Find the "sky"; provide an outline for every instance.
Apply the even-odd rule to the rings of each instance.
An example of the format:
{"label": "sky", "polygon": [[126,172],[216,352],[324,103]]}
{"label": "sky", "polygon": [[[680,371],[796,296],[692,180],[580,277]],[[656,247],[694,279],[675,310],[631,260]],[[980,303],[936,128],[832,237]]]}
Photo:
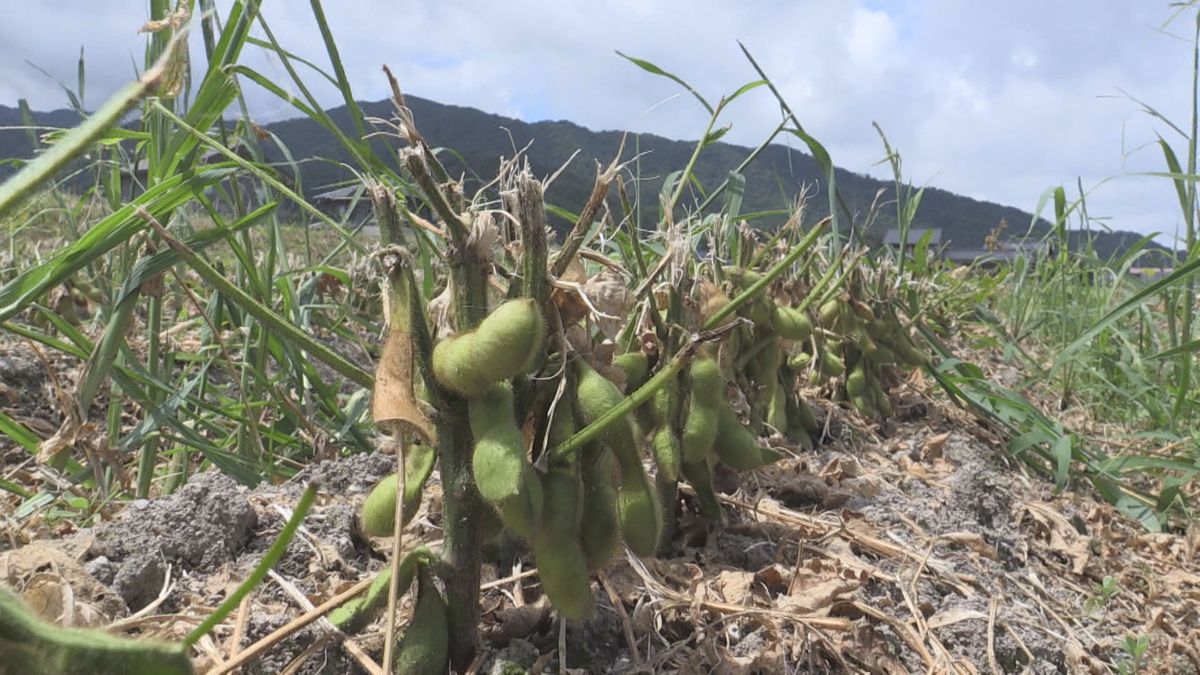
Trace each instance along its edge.
{"label": "sky", "polygon": [[[530,121],[563,118],[593,129],[624,129],[692,140],[704,130],[708,114],[674,83],[636,68],[615,51],[646,59],[681,77],[712,101],[758,78],[738,46],[739,39],[750,50],[807,130],[826,146],[838,167],[883,178],[891,177],[874,121],[900,152],[909,181],[1033,211],[1046,190],[1062,184],[1073,197],[1083,185],[1094,226],[1161,234],[1163,243],[1183,227],[1171,182],[1144,173],[1165,170],[1156,134],[1162,134],[1182,157],[1187,143],[1165,123],[1144,113],[1140,100],[1186,130],[1190,111],[1193,14],[1185,14],[1168,23],[1175,11],[1166,0],[1010,0],[1000,3],[953,0],[698,0],[666,2],[628,0],[471,2],[443,0],[325,0],[325,10],[357,99],[378,100],[389,94],[380,66],[389,64],[406,93]],[[74,88],[81,47],[86,62],[85,106],[92,110],[136,73],[146,36],[137,34],[149,11],[145,0],[58,0],[47,2],[0,0],[0,105],[26,98],[35,109],[66,107],[66,97],[56,79]],[[263,14],[274,35],[291,51],[325,65],[323,45],[308,0],[263,0]],[[722,121],[733,125],[725,140],[755,146],[779,123],[779,106],[764,87],[733,101]],[[244,89],[259,122],[294,116],[287,104],[247,82]],[[277,59],[249,46],[242,60],[289,90],[287,74]],[[323,104],[338,105],[339,94],[308,79]],[[203,58],[195,30],[193,57]],[[225,12],[232,0],[217,0],[218,11]]]}

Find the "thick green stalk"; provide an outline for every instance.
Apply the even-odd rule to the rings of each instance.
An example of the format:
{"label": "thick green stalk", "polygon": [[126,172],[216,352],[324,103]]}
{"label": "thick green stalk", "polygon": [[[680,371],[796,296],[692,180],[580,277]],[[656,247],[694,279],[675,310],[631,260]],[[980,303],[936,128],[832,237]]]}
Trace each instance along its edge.
{"label": "thick green stalk", "polygon": [[[471,434],[466,400],[439,387],[435,378],[429,377],[425,381],[433,392],[439,413],[436,420],[439,469],[443,486],[444,569],[442,575],[447,597],[451,664],[459,673],[466,670],[479,648],[479,604],[482,534],[480,527],[485,506],[476,487],[472,471],[472,450],[474,442]],[[440,217],[450,237],[447,243],[447,257],[454,293],[454,318],[458,332],[469,331],[480,323],[488,311],[487,281],[488,263],[468,240],[468,229],[459,215],[463,209],[460,194],[450,189],[444,190],[436,184],[421,153],[410,148],[402,152],[402,160]],[[426,374],[429,370],[427,364],[418,364]],[[421,339],[416,330],[414,324],[414,339]]]}

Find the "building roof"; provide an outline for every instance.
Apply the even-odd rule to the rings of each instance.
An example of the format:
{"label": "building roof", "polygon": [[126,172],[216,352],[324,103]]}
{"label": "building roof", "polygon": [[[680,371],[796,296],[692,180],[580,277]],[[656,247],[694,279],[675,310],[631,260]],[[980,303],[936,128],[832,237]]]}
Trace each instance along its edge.
{"label": "building roof", "polygon": [[[942,239],[942,228],[910,228],[907,233],[908,234],[906,245],[916,245],[927,232],[931,232],[930,245],[936,245],[940,243]],[[885,234],[883,244],[890,246],[899,246],[901,239],[901,234],[899,229],[893,228],[888,230]]]}
{"label": "building roof", "polygon": [[332,190],[318,194],[313,196],[312,201],[317,202],[326,202],[349,201],[354,200],[362,188],[359,184]]}
{"label": "building roof", "polygon": [[953,262],[965,264],[975,262],[1009,262],[1021,257],[1032,258],[1049,250],[1049,244],[1045,242],[1019,241],[1008,241],[993,249],[948,246],[943,253],[942,257]]}

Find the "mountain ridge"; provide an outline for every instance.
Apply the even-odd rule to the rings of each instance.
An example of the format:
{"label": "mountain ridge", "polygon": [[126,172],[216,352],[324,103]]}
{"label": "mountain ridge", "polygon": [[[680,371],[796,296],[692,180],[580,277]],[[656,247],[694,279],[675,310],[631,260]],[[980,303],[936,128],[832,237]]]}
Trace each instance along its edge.
{"label": "mountain ridge", "polygon": [[[534,174],[545,177],[557,172],[577,149],[579,153],[547,190],[547,201],[572,211],[584,204],[594,182],[596,161],[606,166],[614,157],[624,132],[619,130],[593,130],[569,120],[524,121],[468,107],[441,103],[409,94],[407,102],[422,133],[432,145],[454,150],[443,157],[451,173],[468,176],[468,192],[481,184],[477,178],[494,176],[502,156],[512,157],[513,149],[528,147],[526,154]],[[941,228],[944,243],[958,247],[983,248],[988,235],[1004,221],[1008,224],[1006,236],[1022,235],[1028,230],[1037,238],[1049,232],[1049,224],[1018,208],[957,194],[927,185],[914,227]],[[810,154],[773,142],[746,169],[742,214],[787,208],[804,185],[817,186],[818,193],[807,201],[808,221],[828,215],[824,176]],[[300,189],[309,198],[353,177],[341,164],[351,160],[337,140],[313,121],[302,117],[278,120],[262,126],[287,147],[298,164]],[[638,174],[642,179],[640,187],[643,219],[657,219],[657,197],[664,177],[686,165],[696,141],[675,140],[652,134],[630,134],[624,157],[640,152]],[[893,194],[893,183],[836,167],[837,188],[858,222],[862,222],[880,190]],[[706,190],[716,187],[752,149],[720,141],[705,148],[694,173]],[[1092,232],[1097,252],[1104,258],[1118,255],[1142,237],[1134,232]],[[31,156],[32,150],[27,130],[0,129],[0,159]],[[868,229],[862,232],[865,241],[878,244],[887,228],[895,226],[895,208],[881,208]],[[69,109],[32,113],[39,126],[67,126],[78,122],[79,116]],[[357,102],[365,116],[389,119],[394,112],[390,100]],[[351,132],[354,127],[345,105],[326,110],[338,127]],[[0,128],[22,124],[18,109],[0,105]],[[263,147],[269,161],[284,162],[287,156],[269,141]],[[390,152],[382,141],[375,141],[381,151]]]}

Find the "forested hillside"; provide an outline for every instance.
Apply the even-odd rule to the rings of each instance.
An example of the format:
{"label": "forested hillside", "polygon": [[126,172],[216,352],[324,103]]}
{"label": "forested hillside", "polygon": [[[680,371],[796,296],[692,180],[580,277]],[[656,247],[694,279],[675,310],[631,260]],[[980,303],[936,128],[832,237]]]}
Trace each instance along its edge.
{"label": "forested hillside", "polygon": [[[479,186],[478,176],[493,176],[501,157],[512,157],[514,147],[524,148],[536,175],[550,176],[578,149],[580,154],[554,182],[547,194],[548,202],[562,206],[583,204],[590,192],[597,161],[607,164],[616,155],[622,131],[593,131],[567,121],[525,122],[465,107],[446,105],[409,95],[408,103],[430,143],[448,149],[444,159],[451,169],[466,176],[468,189]],[[809,186],[809,220],[815,220],[829,213],[825,182],[812,156],[780,144],[772,144],[747,168],[742,214],[786,208],[803,186]],[[988,234],[1003,220],[1008,223],[1007,236],[1023,236],[1033,216],[1015,207],[977,200],[928,186],[918,216],[917,226],[943,228],[943,241],[966,247],[982,247]],[[298,168],[301,190],[310,197],[354,178],[344,166],[350,160],[337,140],[308,118],[297,118],[265,125],[289,151]],[[637,167],[643,218],[656,219],[662,178],[687,163],[695,144],[645,134],[628,139],[624,157],[641,154]],[[857,223],[863,223],[880,189],[891,193],[891,183],[838,169],[836,183]],[[752,149],[718,142],[703,153],[695,174],[706,190],[718,186]],[[32,145],[28,129],[0,129],[0,159],[29,157]],[[1130,232],[1096,233],[1095,245],[1101,257],[1110,257],[1140,238]],[[878,244],[885,230],[895,224],[894,208],[881,208],[864,240]],[[33,114],[39,126],[65,127],[79,120],[73,111],[63,110]],[[393,115],[390,101],[362,103],[364,115],[387,119]],[[22,125],[18,109],[0,105],[0,128]],[[295,175],[281,150],[270,144],[264,149],[285,175]],[[342,129],[353,129],[344,106],[328,111]],[[12,171],[12,162],[0,163],[0,176]],[[780,220],[768,216],[756,222],[764,227]],[[1047,231],[1048,225],[1042,221],[1034,229],[1039,236]]]}

